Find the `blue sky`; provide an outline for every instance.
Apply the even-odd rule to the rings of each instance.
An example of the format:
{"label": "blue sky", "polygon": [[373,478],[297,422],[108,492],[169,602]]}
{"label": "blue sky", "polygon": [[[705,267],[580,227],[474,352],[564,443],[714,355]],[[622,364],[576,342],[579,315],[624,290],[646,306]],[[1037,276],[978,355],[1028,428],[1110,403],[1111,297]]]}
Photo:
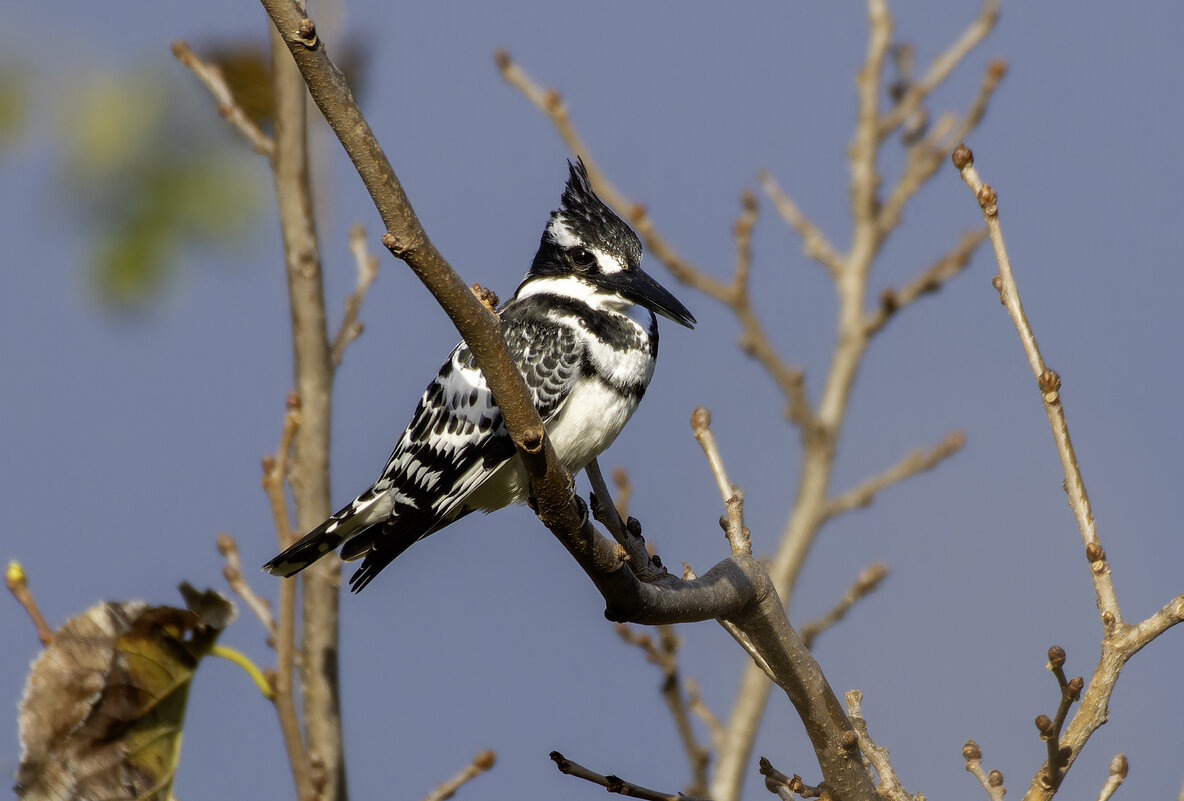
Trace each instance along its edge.
{"label": "blue sky", "polygon": [[[22,141],[0,153],[0,210],[6,248],[0,319],[3,557],[22,560],[47,618],[56,623],[104,598],[174,603],[177,582],[222,587],[216,533],[235,534],[248,566],[271,557],[275,539],[258,479],[260,456],[274,449],[291,372],[279,241],[270,204],[253,232],[225,246],[187,249],[174,280],[150,309],[128,318],[104,310],[87,291],[85,264],[94,241],[61,190],[60,131],[72,118],[53,102],[99,74],[152,75],[200,115],[214,108],[169,52],[169,41],[261,40],[267,20],[255,4],[229,1],[103,9],[72,1],[11,9],[18,32],[2,66],[31,75],[32,115]],[[857,4],[770,3],[702,9],[680,3],[391,4],[364,0],[318,12],[325,37],[357,36],[372,58],[362,104],[432,237],[463,276],[509,296],[527,266],[566,176],[565,150],[547,123],[497,76],[491,53],[503,46],[541,82],[561,88],[591,150],[623,191],[642,202],[677,248],[720,277],[730,269],[738,193],[767,168],[841,249],[848,244],[846,156],[867,22]],[[959,755],[970,736],[1019,795],[1045,757],[1031,720],[1056,710],[1055,680],[1043,669],[1049,644],[1065,646],[1070,676],[1092,671],[1100,635],[1090,582],[1043,412],[1012,326],[989,283],[995,265],[985,249],[963,276],[895,319],[871,347],[852,400],[835,473],[839,490],[960,427],[968,444],[954,459],[828,526],[810,557],[790,615],[798,625],[826,611],[864,565],[885,560],[894,571],[877,595],[819,641],[815,653],[837,692],[860,687],[873,736],[890,749],[904,786],[935,798],[979,794]],[[931,110],[966,107],[989,57],[1005,57],[1011,68],[971,146],[983,177],[996,188],[1016,278],[1047,362],[1061,374],[1066,411],[1126,618],[1141,619],[1184,590],[1184,547],[1168,501],[1179,494],[1182,250],[1175,226],[1183,168],[1173,152],[1184,117],[1177,41],[1184,9],[1164,3],[1153,14],[1094,2],[1006,4],[998,29],[936,96]],[[558,775],[546,755],[554,748],[591,767],[671,791],[686,783],[685,761],[657,692],[659,674],[610,630],[591,584],[525,508],[465,520],[409,550],[361,596],[343,598],[342,686],[354,797],[418,798],[484,747],[499,751],[499,765],[466,791],[492,798],[596,797],[600,790]],[[637,416],[600,463],[627,467],[636,488],[632,507],[667,563],[707,568],[727,553],[715,522],[721,507],[687,421],[695,405],[709,406],[732,479],[744,488],[755,550],[771,552],[787,516],[798,468],[797,434],[781,420],[773,384],[735,348],[735,321],[650,261],[646,265],[701,321],[693,333],[665,324],[657,374]],[[370,484],[456,333],[407,269],[387,258],[362,314],[367,331],[348,353],[336,384],[332,479],[335,504]],[[196,677],[176,792],[180,799],[280,797],[291,787],[272,710],[230,664],[212,661]],[[1125,669],[1110,714],[1062,787],[1066,797],[1094,797],[1117,750],[1130,757],[1129,798],[1172,798],[1180,789],[1184,704],[1175,688],[1184,658],[1184,631],[1169,632]],[[766,203],[754,240],[757,303],[786,358],[804,365],[815,398],[833,341],[833,291]],[[902,284],[979,222],[978,206],[950,166],[912,204],[871,279],[874,289]],[[378,216],[336,145],[322,130],[322,247],[333,320],[353,282],[346,231],[360,219],[377,247]],[[717,625],[684,626],[683,668],[719,716],[728,713],[744,656]],[[897,2],[897,30],[925,63],[965,25],[977,3]],[[808,743],[789,705],[774,697],[757,749],[784,770],[817,779]],[[15,706],[37,640],[16,604],[0,602],[0,694]],[[224,640],[268,662],[260,627],[245,614]],[[14,770],[18,748],[14,724],[0,728],[0,767]],[[266,164],[243,153],[242,172],[271,192]],[[274,579],[251,575],[256,590],[275,596]],[[891,145],[884,159],[889,179],[902,161]]]}

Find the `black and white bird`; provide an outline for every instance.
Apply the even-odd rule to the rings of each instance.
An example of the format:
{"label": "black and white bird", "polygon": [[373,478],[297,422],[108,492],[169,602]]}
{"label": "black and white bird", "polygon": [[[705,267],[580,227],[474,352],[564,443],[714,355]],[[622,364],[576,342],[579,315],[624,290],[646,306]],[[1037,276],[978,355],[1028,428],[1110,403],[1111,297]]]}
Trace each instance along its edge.
{"label": "black and white bird", "polygon": [[[690,329],[696,320],[682,304],[641,269],[642,246],[634,232],[596,196],[580,160],[571,169],[559,210],[552,212],[531,267],[513,297],[499,311],[504,338],[543,421],[558,457],[573,475],[612,444],[637,407],[652,377],[658,346],[656,312]],[[357,593],[408,546],[475,510],[491,511],[527,500],[529,481],[485,379],[464,342],[455,348],[425,392],[376,483],[263,567],[273,574],[290,577],[340,546],[343,561],[365,558],[349,583]]]}

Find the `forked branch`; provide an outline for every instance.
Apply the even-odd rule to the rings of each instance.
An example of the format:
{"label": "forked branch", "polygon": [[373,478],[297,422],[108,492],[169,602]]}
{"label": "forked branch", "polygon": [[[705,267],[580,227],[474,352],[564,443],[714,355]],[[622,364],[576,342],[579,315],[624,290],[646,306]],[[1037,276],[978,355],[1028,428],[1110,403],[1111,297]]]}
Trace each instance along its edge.
{"label": "forked branch", "polygon": [[1100,658],[1081,698],[1081,706],[1062,733],[1058,724],[1063,721],[1075,690],[1058,669],[1064,654],[1050,650],[1050,669],[1057,671],[1063,699],[1055,722],[1043,716],[1036,722],[1044,738],[1049,741],[1049,758],[1032,780],[1024,801],[1046,801],[1051,798],[1093,732],[1107,720],[1109,700],[1124,664],[1143,647],[1172,626],[1184,621],[1184,594],[1172,599],[1160,610],[1138,624],[1125,623],[1119,606],[1109,564],[1098,536],[1092,509],[1070,437],[1061,396],[1061,378],[1045,364],[1021,301],[1003,236],[996,192],[979,178],[970,149],[962,145],[954,151],[952,160],[981,207],[1000,272],[994,283],[1017,331],[1049,421],[1052,435],[1065,477],[1064,487],[1081,536],[1097,601],[1103,631]]}

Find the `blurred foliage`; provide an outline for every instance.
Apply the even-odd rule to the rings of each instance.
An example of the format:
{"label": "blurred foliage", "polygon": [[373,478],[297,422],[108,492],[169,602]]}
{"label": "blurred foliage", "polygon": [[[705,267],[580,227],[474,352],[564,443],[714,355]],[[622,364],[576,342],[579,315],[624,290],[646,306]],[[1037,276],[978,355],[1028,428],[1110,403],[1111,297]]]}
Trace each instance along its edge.
{"label": "blurred foliage", "polygon": [[27,126],[29,102],[27,76],[19,66],[10,62],[0,65],[0,150],[11,148],[19,142]]}
{"label": "blurred foliage", "polygon": [[185,583],[180,588],[187,608],[151,606],[139,601],[101,603],[68,620],[33,664],[20,705],[19,725],[23,753],[15,787],[20,801],[85,798],[97,801],[136,799],[168,800],[179,758],[182,726],[191,680],[199,663],[234,616],[234,606],[216,591],[199,592]]}
{"label": "blurred foliage", "polygon": [[179,66],[166,72],[156,68],[116,75],[88,74],[69,90],[55,109],[62,151],[60,181],[64,193],[83,215],[94,242],[91,250],[90,283],[104,302],[116,308],[133,309],[153,299],[174,275],[184,248],[234,242],[254,227],[267,189],[266,164],[230,131],[196,81]]}

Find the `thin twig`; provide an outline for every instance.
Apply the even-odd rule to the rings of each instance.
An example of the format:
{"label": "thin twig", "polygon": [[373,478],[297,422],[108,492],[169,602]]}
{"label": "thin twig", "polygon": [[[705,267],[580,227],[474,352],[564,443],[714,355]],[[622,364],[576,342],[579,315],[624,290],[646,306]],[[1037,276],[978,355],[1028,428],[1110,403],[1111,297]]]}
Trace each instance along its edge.
{"label": "thin twig", "polygon": [[561,773],[585,780],[603,787],[610,793],[651,801],[707,801],[702,798],[675,793],[666,793],[638,786],[614,775],[603,775],[567,759],[559,751],[554,751],[549,755]]}
{"label": "thin twig", "polygon": [[688,708],[701,719],[708,729],[713,748],[718,752],[722,745],[725,732],[721,721],[708,706],[698,690],[698,683],[693,679],[687,679],[685,683]]}
{"label": "thin twig", "polygon": [[219,67],[201,60],[182,39],[172,42],[172,52],[181,63],[190,69],[207,88],[216,101],[218,113],[230,123],[252,146],[257,153],[270,157],[274,154],[274,141],[251,118],[237,102]]}
{"label": "thin twig", "polygon": [[953,431],[935,446],[926,451],[913,450],[889,469],[830,499],[822,513],[823,520],[827,520],[835,516],[853,509],[869,506],[880,492],[890,486],[919,473],[933,469],[942,461],[960,450],[964,444],[964,434],[960,431]]}
{"label": "thin twig", "polygon": [[657,626],[658,644],[649,634],[641,633],[629,625],[618,623],[614,629],[624,641],[641,649],[648,661],[658,666],[662,674],[661,694],[673,718],[691,770],[691,781],[686,791],[690,795],[701,795],[706,792],[708,767],[710,760],[710,751],[699,743],[692,726],[689,714],[691,703],[683,694],[678,658],[679,640],[673,626]]}
{"label": "thin twig", "polygon": [[628,519],[629,504],[633,491],[633,487],[628,473],[621,465],[613,468],[611,474],[615,488],[615,504],[618,515],[621,519]]}
{"label": "thin twig", "polygon": [[962,751],[966,770],[974,775],[986,793],[989,801],[1003,801],[1006,790],[1003,784],[1004,778],[1002,772],[998,770],[993,770],[987,773],[981,764],[982,756],[981,747],[973,740],[968,740],[963,747]]}
{"label": "thin twig", "polygon": [[235,539],[227,533],[220,533],[217,538],[217,549],[224,558],[223,574],[232,590],[246,603],[268,632],[268,643],[274,647],[276,642],[277,629],[269,601],[257,595],[243,576],[240,556]]}
{"label": "thin twig", "polygon": [[424,801],[445,801],[455,795],[456,791],[465,784],[493,767],[496,761],[496,753],[491,750],[483,750],[474,756],[471,762],[455,776],[443,782],[421,800]]}
{"label": "thin twig", "polygon": [[1055,718],[1051,720],[1042,714],[1036,718],[1036,725],[1047,746],[1047,760],[1045,770],[1048,781],[1053,788],[1058,787],[1063,776],[1064,758],[1059,740],[1071,704],[1079,699],[1084,685],[1082,677],[1066,678],[1063,667],[1067,655],[1062,647],[1054,645],[1048,651],[1047,669],[1054,673],[1061,695]]}
{"label": "thin twig", "polygon": [[892,191],[882,204],[878,220],[881,230],[887,232],[898,226],[906,203],[934,176],[956,144],[964,140],[981,122],[990,100],[1006,73],[1006,62],[996,59],[987,66],[978,93],[966,114],[959,120],[952,115],[945,115],[926,137],[916,143],[907,151],[906,165]]}
{"label": "thin twig", "polygon": [[726,508],[726,521],[725,530],[733,554],[751,554],[751,538],[748,529],[744,526],[743,511],[743,492],[729,481],[713,435],[710,429],[711,415],[707,409],[700,406],[692,412],[691,423],[694,434],[705,454]]}
{"label": "thin twig", "polygon": [[984,0],[979,12],[962,33],[949,47],[935,58],[923,77],[911,85],[910,89],[900,103],[880,120],[881,136],[886,136],[906,121],[932,92],[946,80],[958,64],[990,33],[997,21],[1000,4],[999,0]]}
{"label": "thin twig", "polygon": [[29,588],[26,574],[21,564],[12,559],[8,564],[5,579],[6,587],[26,612],[35,627],[39,639],[43,647],[47,647],[53,642],[54,634],[41,613]]}
{"label": "thin twig", "polygon": [[762,171],[758,176],[758,181],[780,215],[799,235],[803,242],[803,251],[806,256],[816,261],[828,270],[832,276],[837,276],[845,267],[845,261],[841,255],[817,226],[807,218],[798,206],[784,191],[776,180],[767,172]]}
{"label": "thin twig", "polygon": [[711,277],[678,254],[670,243],[655,228],[645,208],[639,204],[631,203],[607,178],[570,121],[565,103],[559,92],[553,89],[543,89],[515,62],[507,51],[500,50],[495,53],[495,61],[504,80],[521,92],[526,99],[548,118],[570,151],[582,157],[593,185],[601,199],[628,219],[652,255],[664,263],[681,282],[721,299],[730,291],[727,285]]}
{"label": "thin twig", "polygon": [[978,247],[987,237],[986,228],[977,228],[964,233],[956,245],[900,289],[886,289],[881,292],[879,306],[867,318],[864,325],[864,335],[869,338],[877,333],[900,311],[924,295],[937,292],[950,280],[962,272],[969,264]]}
{"label": "thin twig", "polygon": [[901,784],[892,767],[887,749],[875,743],[868,733],[868,725],[861,712],[862,692],[858,690],[851,690],[846,693],[847,712],[858,739],[858,745],[864,756],[874,769],[879,778],[878,789],[881,797],[887,801],[915,801]]}
{"label": "thin twig", "polygon": [[1113,794],[1125,779],[1128,773],[1129,765],[1127,759],[1124,754],[1119,753],[1112,760],[1109,766],[1109,775],[1098,796],[1098,801],[1108,801]]}
{"label": "thin twig", "polygon": [[1103,630],[1101,657],[1087,685],[1079,708],[1062,734],[1051,721],[1039,727],[1055,735],[1055,750],[1050,742],[1050,760],[1036,773],[1025,796],[1025,801],[1048,801],[1094,731],[1107,721],[1109,701],[1123,666],[1138,651],[1169,628],[1184,621],[1184,594],[1173,598],[1157,612],[1134,626],[1123,621],[1116,594],[1110,566],[1097,534],[1092,509],[1070,438],[1060,394],[1061,378],[1045,365],[1019,298],[998,215],[998,199],[994,190],[979,179],[970,149],[962,145],[954,150],[953,162],[976,197],[983,212],[999,268],[995,286],[1012,319],[1039,390],[1065,477],[1064,487],[1084,545]]}
{"label": "thin twig", "polygon": [[619,516],[596,459],[592,459],[585,468],[585,472],[593,489],[593,495],[591,499],[591,510],[594,518],[608,529],[625,553],[625,558],[634,574],[642,581],[653,581],[667,573],[648,551],[645,540],[641,535],[641,525],[631,517],[627,523],[622,521]]}
{"label": "thin twig", "polygon": [[759,773],[765,777],[765,786],[770,792],[787,801],[795,794],[803,798],[814,798],[821,797],[825,789],[821,786],[812,786],[805,783],[801,776],[795,774],[791,777],[774,767],[766,757],[760,757],[759,762]]}
{"label": "thin twig", "polygon": [[[999,268],[999,292],[1019,335],[1023,349],[1038,386],[1065,477],[1065,489],[1085,547],[1100,551],[1101,547],[1090,502],[1070,437],[1060,393],[1060,377],[1045,364],[1020,300],[1018,289],[1004,240],[998,213],[997,196],[991,187],[983,183],[974,167],[972,152],[963,145],[955,150],[953,160],[963,179],[975,195],[983,214]],[[1108,563],[1104,559],[1091,559],[1091,574],[1097,599],[1097,606],[1106,630],[1123,622]]]}
{"label": "thin twig", "polygon": [[[296,597],[297,583],[292,581],[280,582],[279,612],[275,648],[277,656],[274,703],[298,797],[302,801],[315,801],[316,797],[312,783],[308,756],[306,752],[293,692],[293,673],[295,662]],[[294,391],[288,395],[279,444],[275,453],[264,458],[262,484],[269,500],[280,550],[286,548],[294,540],[284,488],[288,461],[294,436],[302,421],[300,397]]]}
{"label": "thin twig", "polygon": [[356,223],[350,227],[349,238],[349,248],[355,260],[357,276],[355,290],[344,300],[345,312],[339,329],[332,342],[331,349],[332,364],[335,369],[340,365],[346,349],[363,332],[363,325],[358,319],[361,307],[370,288],[378,274],[379,262],[378,257],[370,252],[366,243],[366,232],[362,223]]}
{"label": "thin twig", "polygon": [[549,119],[571,151],[582,156],[595,189],[602,199],[629,220],[652,256],[664,264],[678,281],[719,301],[731,309],[741,326],[740,347],[759,361],[787,398],[786,416],[807,430],[814,424],[801,370],[784,362],[778,354],[749,301],[746,284],[747,265],[745,237],[749,234],[756,214],[755,199],[746,192],[741,217],[734,228],[738,237],[737,266],[741,273],[728,283],[720,281],[680,255],[657,229],[644,206],[629,201],[606,177],[571,123],[564,101],[558,91],[541,89],[505,51],[498,51],[495,58],[503,78]]}
{"label": "thin twig", "polygon": [[858,601],[874,592],[890,572],[889,567],[882,563],[876,563],[863,569],[836,605],[819,619],[800,627],[800,634],[807,647],[811,647],[819,635],[843,619],[847,613]]}

